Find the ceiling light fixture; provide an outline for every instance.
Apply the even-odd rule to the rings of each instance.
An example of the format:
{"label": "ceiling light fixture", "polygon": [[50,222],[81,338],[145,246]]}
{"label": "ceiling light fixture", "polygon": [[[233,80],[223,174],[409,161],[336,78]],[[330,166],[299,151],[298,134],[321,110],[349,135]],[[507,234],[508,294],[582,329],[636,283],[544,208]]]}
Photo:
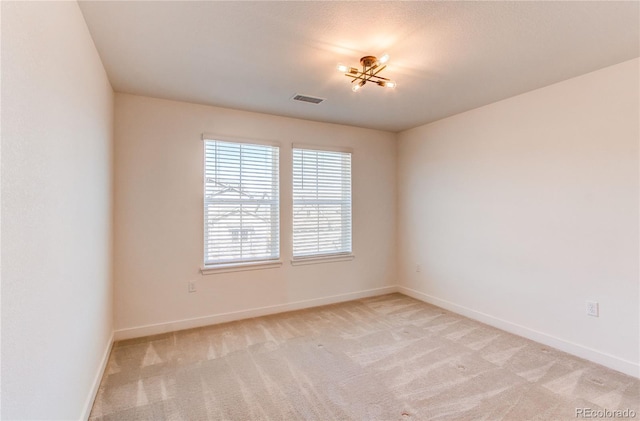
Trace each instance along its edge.
{"label": "ceiling light fixture", "polygon": [[359,91],[366,83],[370,81],[380,86],[390,88],[394,88],[397,86],[396,82],[384,77],[378,75],[381,71],[385,69],[389,58],[388,54],[385,54],[378,59],[374,56],[365,56],[360,59],[362,70],[352,67],[347,66],[342,64],[338,64],[337,69],[348,77],[352,78],[352,90],[355,92]]}

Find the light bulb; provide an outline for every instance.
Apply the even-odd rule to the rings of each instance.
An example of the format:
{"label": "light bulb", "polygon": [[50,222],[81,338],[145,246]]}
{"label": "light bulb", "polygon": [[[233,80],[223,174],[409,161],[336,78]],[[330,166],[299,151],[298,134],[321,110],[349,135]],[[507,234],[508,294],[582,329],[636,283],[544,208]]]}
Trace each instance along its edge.
{"label": "light bulb", "polygon": [[395,88],[397,86],[396,82],[392,81],[387,81],[384,86],[388,88]]}
{"label": "light bulb", "polygon": [[348,66],[342,64],[338,64],[337,66],[337,70],[343,73],[347,73],[349,71],[349,67],[346,67]]}
{"label": "light bulb", "polygon": [[383,57],[382,55],[378,61],[380,64],[384,64],[389,60],[389,56],[388,54],[384,54]]}
{"label": "light bulb", "polygon": [[355,92],[359,91],[361,87],[363,87],[365,83],[365,81],[364,80],[360,82],[352,87],[352,91]]}

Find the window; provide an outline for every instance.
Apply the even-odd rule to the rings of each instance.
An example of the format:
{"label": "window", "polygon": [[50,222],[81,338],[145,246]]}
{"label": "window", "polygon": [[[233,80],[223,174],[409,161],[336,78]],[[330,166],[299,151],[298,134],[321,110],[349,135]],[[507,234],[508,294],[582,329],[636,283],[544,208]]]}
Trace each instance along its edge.
{"label": "window", "polygon": [[205,139],[204,228],[204,266],[274,260],[279,258],[279,148],[275,146]]}
{"label": "window", "polygon": [[293,258],[300,258],[350,254],[352,250],[351,219],[351,152],[345,152],[298,148],[294,146],[293,153]]}

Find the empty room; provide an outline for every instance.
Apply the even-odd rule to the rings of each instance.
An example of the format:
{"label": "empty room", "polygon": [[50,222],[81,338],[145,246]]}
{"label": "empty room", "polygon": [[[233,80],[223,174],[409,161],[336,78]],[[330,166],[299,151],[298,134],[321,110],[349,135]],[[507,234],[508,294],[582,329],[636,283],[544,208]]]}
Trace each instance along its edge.
{"label": "empty room", "polygon": [[1,200],[1,342],[0,419],[5,420],[417,420],[513,420],[638,419],[640,410],[640,1],[497,2],[95,1],[1,1]]}

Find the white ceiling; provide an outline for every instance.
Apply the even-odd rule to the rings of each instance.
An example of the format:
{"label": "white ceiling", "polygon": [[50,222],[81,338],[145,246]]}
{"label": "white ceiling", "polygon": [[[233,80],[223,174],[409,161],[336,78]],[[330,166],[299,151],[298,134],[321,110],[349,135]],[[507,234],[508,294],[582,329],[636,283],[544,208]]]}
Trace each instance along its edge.
{"label": "white ceiling", "polygon": [[[337,2],[189,2],[81,1],[80,6],[115,91],[397,132],[640,56],[640,2]],[[379,55],[388,52],[392,59],[382,75],[396,80],[398,88],[390,89],[369,85],[356,94],[351,91],[349,79],[335,69],[337,62],[355,66],[363,55]],[[327,99],[319,105],[290,101],[295,92]]]}

